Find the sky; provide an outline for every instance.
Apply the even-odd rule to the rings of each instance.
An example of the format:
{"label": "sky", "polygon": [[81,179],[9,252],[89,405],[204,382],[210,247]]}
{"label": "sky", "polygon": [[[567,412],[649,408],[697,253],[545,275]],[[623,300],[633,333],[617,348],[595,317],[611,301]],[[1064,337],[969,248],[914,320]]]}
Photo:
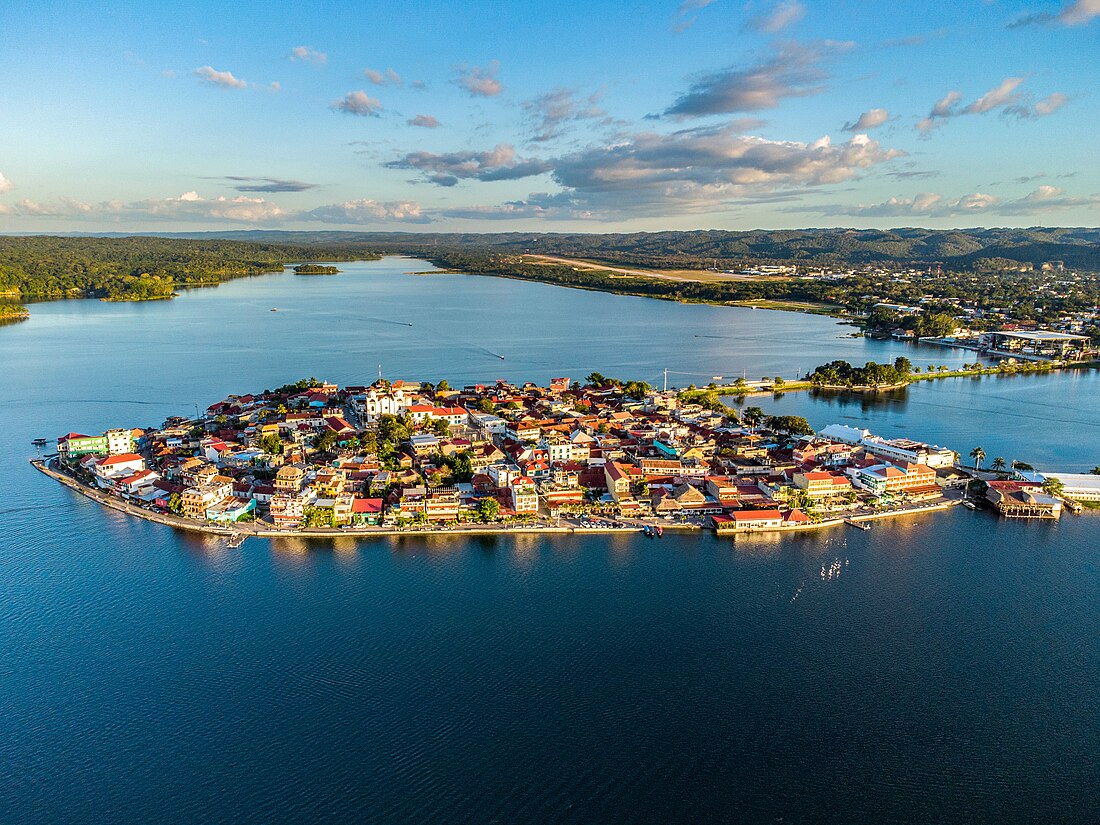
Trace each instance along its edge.
{"label": "sky", "polygon": [[870,3],[847,0],[650,0],[646,2],[267,2],[107,3],[7,0],[0,5],[0,232],[196,231],[249,229],[594,232],[821,227],[1097,226],[1100,222],[1099,88],[1100,0],[971,0]]}

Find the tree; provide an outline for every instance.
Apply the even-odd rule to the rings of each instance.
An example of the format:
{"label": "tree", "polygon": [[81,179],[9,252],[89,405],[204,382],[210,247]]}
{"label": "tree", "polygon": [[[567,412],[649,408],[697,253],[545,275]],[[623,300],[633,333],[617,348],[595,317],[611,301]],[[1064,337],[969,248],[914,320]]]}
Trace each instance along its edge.
{"label": "tree", "polygon": [[315,448],[321,452],[329,452],[337,445],[337,437],[335,432],[327,428],[317,437],[314,443]]}
{"label": "tree", "polygon": [[1100,466],[1096,466],[1090,470],[1090,474],[1096,475],[1100,475]]}
{"label": "tree", "polygon": [[484,497],[479,503],[477,509],[477,513],[480,520],[484,523],[488,523],[498,520],[500,508],[498,501],[492,497]]}
{"label": "tree", "polygon": [[479,412],[490,414],[495,413],[495,405],[493,401],[486,398],[477,400],[475,407]]}
{"label": "tree", "polygon": [[263,436],[260,440],[258,446],[266,453],[273,455],[281,455],[284,451],[284,444],[278,435],[274,433],[270,433]]}
{"label": "tree", "polygon": [[173,513],[180,514],[182,510],[182,499],[180,493],[171,493],[168,499],[167,505],[169,510]]}
{"label": "tree", "polygon": [[903,356],[898,356],[894,362],[894,367],[899,373],[907,375],[911,373],[913,366],[911,360]]}
{"label": "tree", "polygon": [[450,386],[447,380],[443,379],[435,385],[435,391],[437,394],[449,392],[450,390]]}
{"label": "tree", "polygon": [[1064,484],[1060,479],[1052,477],[1047,477],[1042,484],[1042,490],[1049,495],[1059,498],[1064,495]]}
{"label": "tree", "polygon": [[812,427],[804,417],[798,416],[771,416],[766,419],[766,426],[774,432],[795,435],[813,435],[814,431]]}
{"label": "tree", "polygon": [[773,380],[773,385],[777,387],[785,385],[785,379],[780,376],[776,376]]}
{"label": "tree", "polygon": [[755,406],[751,406],[744,409],[741,414],[741,421],[751,429],[755,429],[764,419],[764,411],[760,408]]}
{"label": "tree", "polygon": [[991,469],[995,471],[1002,471],[1005,469],[1006,465],[1005,459],[1002,457],[995,457],[993,461],[990,466]]}
{"label": "tree", "polygon": [[450,428],[448,422],[443,419],[432,419],[430,426],[432,432],[441,437],[447,437],[450,433]]}
{"label": "tree", "polygon": [[970,453],[970,457],[974,459],[975,465],[974,464],[976,470],[980,470],[981,463],[983,462],[986,457],[986,453],[982,447],[976,446]]}

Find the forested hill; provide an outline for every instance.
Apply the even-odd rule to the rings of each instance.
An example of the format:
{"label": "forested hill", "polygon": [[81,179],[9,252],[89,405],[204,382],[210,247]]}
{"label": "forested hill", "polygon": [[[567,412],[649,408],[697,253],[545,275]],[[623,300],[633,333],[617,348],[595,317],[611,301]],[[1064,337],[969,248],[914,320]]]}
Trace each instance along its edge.
{"label": "forested hill", "polygon": [[0,236],[0,293],[19,300],[65,297],[98,297],[119,300],[143,300],[171,297],[176,286],[216,284],[234,278],[283,270],[284,265],[303,261],[363,259],[377,256],[359,245],[347,244],[342,248],[247,242],[233,239],[183,239],[146,236],[116,237]]}
{"label": "forested hill", "polygon": [[802,263],[816,267],[877,264],[896,267],[937,263],[950,270],[1011,269],[1014,263],[1037,266],[1050,261],[1062,261],[1067,268],[1100,272],[1100,228],[1057,228],[937,230],[906,228],[889,230],[820,229],[731,231],[678,231],[620,234],[335,232],[246,231],[210,234],[202,237],[239,239],[265,243],[298,243],[337,246],[350,243],[367,244],[381,251],[419,253],[441,248],[476,248],[506,252],[527,252],[596,259],[604,262],[658,267],[697,268],[712,267],[716,258],[720,268],[757,263]]}

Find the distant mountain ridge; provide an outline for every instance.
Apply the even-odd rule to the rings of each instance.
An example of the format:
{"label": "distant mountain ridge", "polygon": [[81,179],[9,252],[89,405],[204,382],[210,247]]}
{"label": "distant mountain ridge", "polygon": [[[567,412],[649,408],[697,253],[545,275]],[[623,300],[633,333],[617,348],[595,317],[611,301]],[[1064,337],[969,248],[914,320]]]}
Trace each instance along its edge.
{"label": "distant mountain ridge", "polygon": [[937,230],[917,228],[875,229],[819,229],[734,231],[710,230],[596,234],[517,232],[491,233],[444,233],[249,230],[202,233],[151,233],[161,237],[227,239],[265,243],[337,246],[362,244],[376,251],[417,253],[440,248],[476,248],[504,253],[531,252],[650,266],[702,267],[708,262],[790,262],[830,266],[879,264],[893,266],[940,264],[948,268],[971,269],[984,258],[1037,266],[1050,261],[1063,261],[1066,267],[1100,272],[1100,228],[1025,227]]}

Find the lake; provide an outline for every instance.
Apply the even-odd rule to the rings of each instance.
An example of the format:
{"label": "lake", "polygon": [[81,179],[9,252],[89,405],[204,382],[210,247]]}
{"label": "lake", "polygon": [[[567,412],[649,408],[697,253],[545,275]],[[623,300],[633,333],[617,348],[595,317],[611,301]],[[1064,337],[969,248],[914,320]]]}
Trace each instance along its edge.
{"label": "lake", "polygon": [[[189,292],[170,302],[127,304],[75,301],[34,304],[30,321],[0,329],[0,357],[6,389],[0,410],[0,822],[662,822],[1080,822],[1100,819],[1094,781],[1100,766],[1100,517],[1092,513],[1051,524],[1009,523],[964,510],[804,535],[723,539],[667,533],[662,540],[602,535],[249,541],[238,550],[105,510],[30,469],[33,437],[160,422],[224,396],[310,376],[362,384],[378,375],[459,382],[604,374],[687,385],[719,376],[793,375],[835,358],[958,365],[973,354],[843,337],[852,329],[818,316],[669,303],[477,276],[404,274],[431,269],[423,262],[392,258],[351,265],[334,277],[265,276]],[[981,443],[988,453],[1071,470],[1100,464],[1097,372],[926,383],[878,400],[797,393],[748,401],[769,411],[939,441],[963,453]],[[836,561],[841,575],[822,578],[820,570]]]}

